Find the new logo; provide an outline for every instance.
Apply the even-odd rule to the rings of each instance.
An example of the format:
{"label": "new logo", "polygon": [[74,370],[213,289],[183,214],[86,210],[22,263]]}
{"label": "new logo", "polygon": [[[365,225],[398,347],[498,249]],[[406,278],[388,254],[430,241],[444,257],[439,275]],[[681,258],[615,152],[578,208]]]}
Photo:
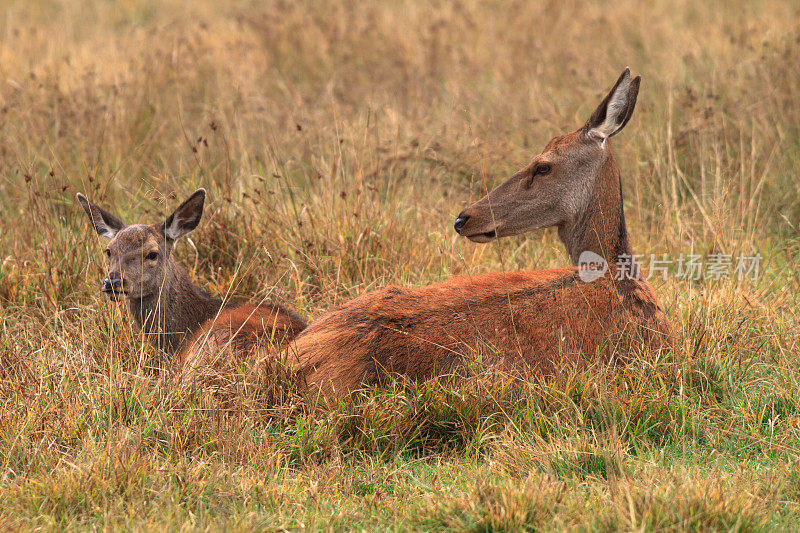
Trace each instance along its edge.
{"label": "new logo", "polygon": [[579,272],[578,270],[579,277],[582,281],[587,283],[595,281],[603,277],[609,268],[607,261],[599,255],[591,251],[586,250],[581,253],[579,257],[578,264]]}

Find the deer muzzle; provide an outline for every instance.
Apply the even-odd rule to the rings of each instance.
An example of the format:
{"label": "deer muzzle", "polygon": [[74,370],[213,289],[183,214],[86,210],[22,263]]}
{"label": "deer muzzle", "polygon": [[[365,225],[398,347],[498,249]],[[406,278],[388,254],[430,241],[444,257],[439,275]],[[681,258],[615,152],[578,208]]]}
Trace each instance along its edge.
{"label": "deer muzzle", "polygon": [[467,226],[471,219],[470,215],[465,214],[463,211],[457,218],[454,224],[454,228],[457,233],[475,242],[483,243],[488,242],[496,238],[496,229],[491,229],[488,231],[479,231],[486,228],[475,226],[483,226],[479,223],[475,224],[473,219],[473,224],[469,224],[470,227]]}

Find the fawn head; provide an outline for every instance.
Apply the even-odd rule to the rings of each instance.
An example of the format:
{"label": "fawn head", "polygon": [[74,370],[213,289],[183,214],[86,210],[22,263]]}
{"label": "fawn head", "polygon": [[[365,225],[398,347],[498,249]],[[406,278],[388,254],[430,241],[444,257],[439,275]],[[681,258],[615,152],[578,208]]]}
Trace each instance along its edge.
{"label": "fawn head", "polygon": [[84,195],[78,193],[77,198],[87,215],[90,222],[99,235],[109,241],[105,251],[108,261],[107,277],[101,282],[101,291],[114,301],[129,298],[144,298],[159,294],[163,287],[166,275],[171,264],[170,255],[176,240],[193,230],[198,224],[202,216],[205,197],[205,189],[198,189],[171,214],[164,222],[153,224],[137,224],[127,225],[121,219],[89,201]]}

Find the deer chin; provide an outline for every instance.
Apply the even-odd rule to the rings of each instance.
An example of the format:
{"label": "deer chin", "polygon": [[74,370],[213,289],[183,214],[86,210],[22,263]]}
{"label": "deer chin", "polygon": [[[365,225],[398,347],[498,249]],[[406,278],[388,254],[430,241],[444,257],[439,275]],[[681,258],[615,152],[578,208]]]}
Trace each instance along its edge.
{"label": "deer chin", "polygon": [[129,298],[128,294],[124,291],[110,291],[100,290],[110,301],[120,302]]}
{"label": "deer chin", "polygon": [[487,243],[497,238],[497,234],[496,230],[492,230],[488,232],[478,233],[465,236],[470,240],[477,243]]}

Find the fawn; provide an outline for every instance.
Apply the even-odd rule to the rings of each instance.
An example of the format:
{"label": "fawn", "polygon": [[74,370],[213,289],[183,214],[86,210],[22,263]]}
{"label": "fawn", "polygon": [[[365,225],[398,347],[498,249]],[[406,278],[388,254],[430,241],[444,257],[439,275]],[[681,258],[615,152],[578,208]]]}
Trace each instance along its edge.
{"label": "fawn", "polygon": [[171,256],[176,241],[196,228],[202,216],[206,193],[204,189],[198,189],[162,223],[126,225],[121,219],[89,201],[85,196],[79,193],[77,198],[97,233],[109,241],[105,253],[108,258],[108,275],[101,283],[101,291],[114,301],[126,301],[130,314],[149,342],[174,357],[178,365],[196,367],[225,349],[242,356],[258,345],[269,344],[275,346],[290,340],[307,326],[296,313],[276,305],[233,304],[211,296],[191,280],[185,268]]}

